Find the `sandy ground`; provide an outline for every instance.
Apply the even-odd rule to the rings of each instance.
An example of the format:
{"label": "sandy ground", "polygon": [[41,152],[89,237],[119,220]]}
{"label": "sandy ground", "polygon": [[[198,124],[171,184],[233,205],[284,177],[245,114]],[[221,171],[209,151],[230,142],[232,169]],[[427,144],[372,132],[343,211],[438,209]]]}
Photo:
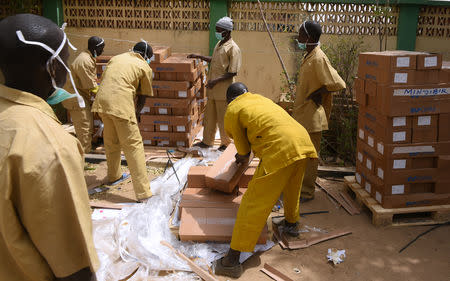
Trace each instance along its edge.
{"label": "sandy ground", "polygon": [[[411,281],[418,280],[435,280],[439,281],[450,280],[450,227],[446,226],[437,229],[421,238],[401,253],[397,253],[400,249],[419,234],[430,228],[430,226],[396,227],[374,227],[371,223],[371,215],[367,210],[359,215],[351,216],[344,210],[340,208],[321,190],[316,190],[316,198],[312,201],[301,205],[301,212],[307,212],[329,210],[329,214],[320,214],[307,216],[301,219],[301,223],[310,227],[315,227],[329,231],[341,229],[351,230],[353,234],[324,242],[305,249],[291,251],[282,249],[277,245],[267,252],[255,255],[244,263],[245,272],[239,280],[272,280],[260,271],[266,262],[294,280],[368,280],[375,281],[406,280]],[[92,201],[123,202],[131,202],[135,200],[131,179],[108,191],[90,196]],[[105,162],[89,166],[93,169],[85,171],[88,186],[95,186],[101,183],[106,175],[106,166]],[[327,261],[326,257],[328,248],[345,249],[347,256],[344,262],[334,266]],[[162,173],[164,167],[152,165],[148,170],[149,177],[153,178]],[[340,182],[323,180],[322,184],[331,185],[336,188],[345,188],[344,184]],[[230,278],[217,277],[221,280],[229,280]],[[293,269],[299,269],[301,273],[296,273]],[[124,172],[128,169],[123,166]]]}

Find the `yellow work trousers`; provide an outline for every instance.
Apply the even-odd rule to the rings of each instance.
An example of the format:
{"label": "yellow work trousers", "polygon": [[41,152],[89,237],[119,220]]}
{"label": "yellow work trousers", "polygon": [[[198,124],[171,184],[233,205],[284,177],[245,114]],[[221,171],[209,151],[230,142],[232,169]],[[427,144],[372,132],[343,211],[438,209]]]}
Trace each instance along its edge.
{"label": "yellow work trousers", "polygon": [[205,110],[204,124],[203,137],[203,142],[208,145],[213,145],[214,143],[217,126],[219,127],[220,136],[221,140],[221,145],[227,145],[231,143],[231,139],[227,135],[224,128],[224,119],[227,107],[226,101],[212,99],[208,99]]}
{"label": "yellow work trousers", "polygon": [[[303,185],[301,195],[302,198],[314,198],[315,186],[319,161],[318,162],[318,158],[309,158],[308,161],[303,181]],[[309,133],[312,142],[317,152],[318,156],[319,156],[321,141],[322,136],[322,132],[316,132],[314,133]]]}
{"label": "yellow work trousers", "polygon": [[260,164],[256,170],[252,179],[249,183],[248,188],[243,197],[238,212],[233,231],[231,243],[230,247],[235,250],[243,252],[252,252],[270,213],[281,193],[283,193],[284,213],[286,221],[293,223],[297,222],[299,218],[299,198],[302,187],[302,183],[305,170],[308,159],[302,159],[291,164],[272,173],[266,174],[263,167],[264,163]]}
{"label": "yellow work trousers", "polygon": [[[76,98],[75,98],[68,102],[72,104],[63,103],[64,107],[68,110],[74,126],[76,135],[82,146],[85,153],[90,153],[92,148],[92,143],[91,145],[92,140],[93,128],[93,115],[91,111],[91,107],[89,103],[85,100],[85,108],[79,108]],[[73,103],[76,102],[76,104]]]}
{"label": "yellow work trousers", "polygon": [[108,171],[108,178],[111,182],[120,178],[122,174],[120,167],[121,159],[121,149],[124,152],[131,175],[134,189],[137,199],[144,199],[152,196],[147,172],[144,148],[141,135],[137,124],[133,122],[107,114],[99,113],[104,125],[103,137],[107,161]]}

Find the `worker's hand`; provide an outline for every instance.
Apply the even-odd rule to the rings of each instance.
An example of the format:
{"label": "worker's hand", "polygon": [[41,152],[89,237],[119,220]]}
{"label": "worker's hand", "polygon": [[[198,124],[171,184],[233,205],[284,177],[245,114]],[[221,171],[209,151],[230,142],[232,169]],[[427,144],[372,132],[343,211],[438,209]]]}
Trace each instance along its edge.
{"label": "worker's hand", "polygon": [[136,119],[139,124],[140,121],[140,117],[141,113],[137,111],[136,112]]}
{"label": "worker's hand", "polygon": [[196,54],[190,54],[186,57],[188,58],[192,58],[195,59],[200,57]]}
{"label": "worker's hand", "polygon": [[248,163],[249,159],[250,153],[246,155],[241,155],[237,153],[235,155],[236,163],[239,164],[244,163]]}
{"label": "worker's hand", "polygon": [[318,108],[321,104],[322,106],[322,96],[320,91],[316,91],[314,92],[308,96],[308,99],[311,99],[316,105]]}
{"label": "worker's hand", "polygon": [[217,83],[217,81],[215,80],[209,80],[206,85],[206,88],[210,89],[214,89],[213,88]]}

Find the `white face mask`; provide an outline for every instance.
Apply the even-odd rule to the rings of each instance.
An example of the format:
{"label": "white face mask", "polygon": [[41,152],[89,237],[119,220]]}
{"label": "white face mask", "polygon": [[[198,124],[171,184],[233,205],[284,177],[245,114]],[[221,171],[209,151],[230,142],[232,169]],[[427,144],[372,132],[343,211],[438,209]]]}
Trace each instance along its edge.
{"label": "white face mask", "polygon": [[[51,77],[52,85],[55,89],[53,93],[48,97],[50,98],[46,101],[50,104],[55,104],[64,100],[70,98],[76,97],[80,108],[85,108],[85,103],[83,98],[79,94],[76,87],[70,70],[63,61],[60,57],[59,54],[67,42],[73,50],[77,50],[69,41],[65,33],[62,41],[60,45],[56,51],[51,48],[47,45],[41,42],[33,41],[29,41],[25,39],[22,32],[19,29],[16,33],[19,40],[28,45],[35,45],[39,46],[43,48],[47,51],[53,55],[47,60],[46,67],[47,71]],[[74,89],[75,93],[74,95],[69,93],[63,89],[57,86],[55,79],[52,75],[50,69],[50,63],[54,61],[56,58],[64,67],[67,71],[69,75],[70,80]]]}

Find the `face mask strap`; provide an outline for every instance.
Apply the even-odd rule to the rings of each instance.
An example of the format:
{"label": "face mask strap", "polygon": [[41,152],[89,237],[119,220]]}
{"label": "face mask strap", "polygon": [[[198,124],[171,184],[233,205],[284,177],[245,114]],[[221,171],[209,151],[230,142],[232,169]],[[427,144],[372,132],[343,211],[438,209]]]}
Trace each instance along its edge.
{"label": "face mask strap", "polygon": [[29,41],[25,39],[22,32],[19,30],[15,32],[19,40],[26,44],[39,46],[43,48],[47,51],[53,55],[47,60],[46,67],[47,71],[49,74],[51,79],[52,85],[55,89],[60,88],[56,84],[56,82],[50,71],[50,63],[57,59],[61,63],[68,73],[71,82],[75,92],[80,107],[83,108],[85,107],[85,103],[83,99],[79,94],[76,87],[70,70],[62,60],[59,55],[59,53],[65,45],[67,38],[66,34],[64,32],[64,37],[61,43],[56,52],[51,48],[45,44],[41,42],[33,41]]}

